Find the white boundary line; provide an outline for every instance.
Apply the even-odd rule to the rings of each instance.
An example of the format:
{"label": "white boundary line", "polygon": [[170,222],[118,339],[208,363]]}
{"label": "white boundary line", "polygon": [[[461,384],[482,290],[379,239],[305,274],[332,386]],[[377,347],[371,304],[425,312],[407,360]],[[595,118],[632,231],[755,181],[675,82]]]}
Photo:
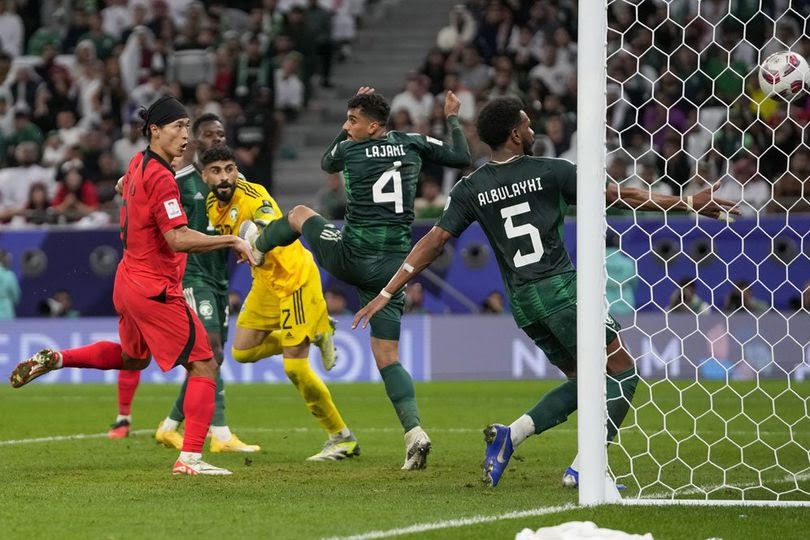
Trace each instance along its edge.
{"label": "white boundary line", "polygon": [[424,523],[419,523],[405,527],[385,530],[377,530],[344,537],[331,537],[325,540],[368,540],[413,534],[436,530],[458,528],[485,523],[554,514],[579,509],[576,505],[571,503],[563,505],[550,507],[542,507],[526,510],[486,516],[480,515],[467,518],[462,518]]}
{"label": "white boundary line", "polygon": [[[62,436],[55,436],[34,438],[0,441],[0,446],[7,446],[40,443],[44,443],[65,441],[89,439],[93,439],[106,438],[108,433],[103,433],[66,435]],[[132,430],[129,434],[137,435],[141,434],[152,433],[153,430],[148,429]]]}

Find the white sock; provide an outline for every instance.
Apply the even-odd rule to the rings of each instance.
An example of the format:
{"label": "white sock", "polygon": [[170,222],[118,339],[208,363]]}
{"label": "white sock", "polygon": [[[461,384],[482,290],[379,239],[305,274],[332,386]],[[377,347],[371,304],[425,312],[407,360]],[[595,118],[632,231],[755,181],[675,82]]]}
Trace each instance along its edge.
{"label": "white sock", "polygon": [[578,452],[570,466],[570,468],[571,468],[576,471],[579,471],[578,456]]}
{"label": "white sock", "polygon": [[194,460],[200,460],[202,456],[202,453],[189,452],[181,451],[178,459],[182,461],[186,462]]}
{"label": "white sock", "polygon": [[336,440],[345,439],[351,436],[351,431],[347,428],[349,427],[345,427],[339,432],[334,434],[330,434],[329,438],[333,441]]}
{"label": "white sock", "polygon": [[116,423],[120,422],[125,420],[131,424],[132,423],[132,419],[131,415],[122,415],[118,414],[116,418]]}
{"label": "white sock", "polygon": [[228,441],[232,436],[232,434],[228,426],[215,426],[211,425],[210,430],[212,436],[216,437],[219,441],[224,442]]}
{"label": "white sock", "polygon": [[179,422],[174,420],[169,417],[164,419],[161,425],[160,430],[165,432],[166,431],[176,431],[179,426]]}
{"label": "white sock", "polygon": [[509,426],[511,431],[511,439],[513,448],[517,448],[521,444],[529,437],[534,434],[535,428],[533,420],[528,415],[524,414],[517,419]]}

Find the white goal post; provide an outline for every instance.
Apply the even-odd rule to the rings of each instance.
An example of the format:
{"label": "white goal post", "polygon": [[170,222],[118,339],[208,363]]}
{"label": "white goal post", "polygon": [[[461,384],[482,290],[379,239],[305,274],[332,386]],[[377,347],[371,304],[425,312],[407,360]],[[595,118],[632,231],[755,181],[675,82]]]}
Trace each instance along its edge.
{"label": "white goal post", "polygon": [[[810,165],[796,165],[805,154],[810,163],[810,124],[795,109],[802,103],[810,117],[810,101],[765,100],[755,82],[760,63],[773,51],[790,50],[809,56],[810,27],[788,0],[757,2],[738,0],[591,0],[579,2],[577,66],[577,205],[576,216],[579,503],[810,506],[810,380],[810,310],[803,287],[810,287],[810,214],[798,208],[810,198]],[[636,303],[620,321],[624,345],[636,360],[640,379],[632,405],[615,439],[607,444],[605,321],[608,314],[605,232],[618,240],[617,252],[633,264],[636,276],[621,284],[637,288]],[[606,180],[687,197],[719,180],[721,197],[740,200],[746,211],[736,223],[716,221],[681,211],[655,215],[630,210],[618,217],[605,203]],[[796,202],[777,183],[794,178],[805,187]],[[683,73],[695,61],[694,75]]]}

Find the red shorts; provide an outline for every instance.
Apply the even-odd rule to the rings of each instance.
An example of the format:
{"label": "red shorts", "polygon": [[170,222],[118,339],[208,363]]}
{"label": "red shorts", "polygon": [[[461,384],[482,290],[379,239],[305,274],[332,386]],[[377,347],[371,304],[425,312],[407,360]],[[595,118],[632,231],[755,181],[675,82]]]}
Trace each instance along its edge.
{"label": "red shorts", "polygon": [[189,307],[181,293],[168,294],[164,291],[150,297],[145,294],[145,287],[139,286],[119,271],[116,276],[113,298],[115,308],[119,315],[119,335],[123,352],[134,359],[147,359],[151,354],[164,372],[176,366],[191,362],[213,358],[213,353],[208,341],[207,332],[196,314]]}

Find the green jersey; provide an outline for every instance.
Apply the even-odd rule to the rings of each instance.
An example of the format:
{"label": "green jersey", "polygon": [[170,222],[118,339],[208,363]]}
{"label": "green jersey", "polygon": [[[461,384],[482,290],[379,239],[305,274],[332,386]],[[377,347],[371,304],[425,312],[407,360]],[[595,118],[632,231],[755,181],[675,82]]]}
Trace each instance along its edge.
{"label": "green jersey", "polygon": [[411,245],[411,227],[414,217],[414,200],[423,159],[442,165],[460,168],[470,164],[470,154],[462,128],[455,116],[448,118],[454,147],[447,147],[442,141],[419,134],[390,131],[384,137],[359,141],[348,140],[345,130],[333,141],[322,159],[322,168],[329,173],[343,172],[347,197],[347,208],[343,233],[344,241],[361,250],[376,252],[409,252]]}
{"label": "green jersey", "polygon": [[[210,224],[206,207],[206,199],[209,192],[209,188],[194,165],[190,165],[176,172],[176,177],[182,205],[186,214],[189,228],[204,234],[217,235],[216,229]],[[221,292],[228,292],[228,249],[223,249],[204,253],[188,253],[186,269],[183,279],[183,288],[205,286],[212,287]]]}
{"label": "green jersey", "polygon": [[519,286],[575,270],[564,246],[562,230],[564,216],[568,205],[576,202],[576,167],[568,160],[525,156],[517,156],[503,163],[489,162],[458,182],[451,191],[447,205],[437,225],[457,237],[473,222],[478,220],[495,253],[507,289],[511,294]]}

